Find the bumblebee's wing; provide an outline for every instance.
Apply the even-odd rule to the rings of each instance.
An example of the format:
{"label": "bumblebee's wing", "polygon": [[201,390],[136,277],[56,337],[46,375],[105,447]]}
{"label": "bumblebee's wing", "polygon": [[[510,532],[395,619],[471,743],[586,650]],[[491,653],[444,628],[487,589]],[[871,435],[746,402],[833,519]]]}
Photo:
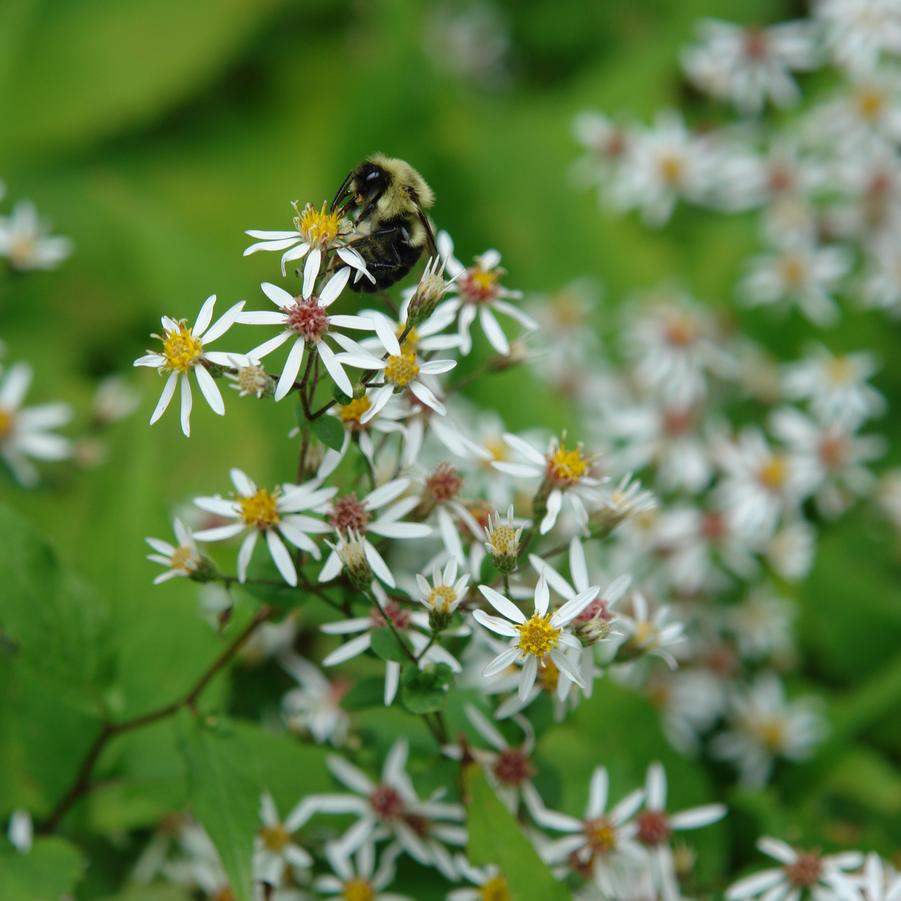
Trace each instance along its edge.
{"label": "bumblebee's wing", "polygon": [[330,212],[334,212],[340,202],[348,193],[348,188],[356,170],[354,169],[349,171],[335,195],[330,207]]}
{"label": "bumblebee's wing", "polygon": [[429,255],[436,258],[438,254],[435,237],[430,220],[421,207],[417,205],[417,214],[419,219],[423,225],[426,233]]}

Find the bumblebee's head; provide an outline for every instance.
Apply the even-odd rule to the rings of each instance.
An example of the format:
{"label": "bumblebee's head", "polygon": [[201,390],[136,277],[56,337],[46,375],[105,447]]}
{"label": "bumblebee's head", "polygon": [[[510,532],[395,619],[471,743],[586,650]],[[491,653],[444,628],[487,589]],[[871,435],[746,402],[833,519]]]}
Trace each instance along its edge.
{"label": "bumblebee's head", "polygon": [[362,162],[350,172],[336,194],[331,206],[332,211],[339,207],[346,211],[360,210],[360,218],[366,218],[377,210],[382,217],[408,213],[430,207],[434,201],[434,193],[419,173],[405,161],[374,154]]}

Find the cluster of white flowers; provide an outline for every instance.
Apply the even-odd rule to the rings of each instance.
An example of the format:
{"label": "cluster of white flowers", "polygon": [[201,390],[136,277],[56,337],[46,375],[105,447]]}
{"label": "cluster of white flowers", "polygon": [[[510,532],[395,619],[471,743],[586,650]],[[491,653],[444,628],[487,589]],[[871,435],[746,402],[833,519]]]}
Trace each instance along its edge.
{"label": "cluster of white flowers", "polygon": [[[822,0],[814,5],[813,17],[768,27],[740,26],[710,19],[699,23],[697,42],[683,53],[684,74],[701,92],[732,104],[741,117],[726,126],[694,132],[677,111],[664,111],[651,126],[620,124],[601,112],[584,112],[575,122],[576,137],[587,151],[577,168],[584,181],[598,185],[603,201],[621,210],[638,209],[649,226],[665,226],[680,201],[718,212],[757,211],[763,245],[736,279],[736,296],[747,305],[796,307],[816,325],[831,325],[838,322],[841,298],[901,315],[901,261],[896,238],[901,218],[901,171],[898,164],[898,140],[901,135],[901,102],[897,66],[901,43],[901,14],[893,0]],[[768,101],[779,107],[798,107],[803,96],[793,74],[832,68],[838,70],[838,86],[821,89],[801,113],[772,124],[764,113]]]}
{"label": "cluster of white flowers", "polygon": [[[290,586],[302,604],[323,600],[332,610],[311,640],[325,648],[320,661],[299,656],[298,619],[289,616],[262,645],[298,683],[281,698],[278,727],[333,749],[328,767],[347,792],[307,795],[284,819],[265,796],[254,872],[275,899],[302,897],[306,887],[347,899],[390,899],[395,863],[406,856],[451,881],[453,900],[510,898],[504,873],[466,860],[465,809],[438,793],[422,798],[406,770],[408,744],[396,741],[375,780],[359,763],[353,714],[342,705],[357,670],[343,666],[364,655],[380,661],[379,701],[421,715],[447,758],[480,764],[502,803],[519,818],[542,859],[584,899],[680,898],[693,887],[692,851],[673,836],[717,822],[727,812],[720,803],[669,814],[663,768],[652,763],[645,783],[608,808],[606,768],[594,770],[582,817],[549,809],[536,787],[535,720],[546,710],[558,723],[573,714],[607,675],[646,694],[660,707],[664,732],[678,751],[728,763],[745,786],[763,787],[778,767],[810,758],[829,730],[818,698],[794,695],[785,676],[796,657],[792,587],[811,571],[820,529],[878,490],[887,517],[901,524],[901,479],[872,473],[885,442],[868,430],[887,405],[871,381],[880,368],[871,352],[837,353],[812,342],[796,362],[778,363],[684,290],[663,288],[624,304],[618,336],[604,355],[589,324],[597,292],[584,281],[522,307],[495,249],[462,263],[444,231],[416,287],[370,309],[353,290],[372,277],[356,248],[357,224],[324,206],[297,206],[293,229],[247,232],[255,241],[244,253],[279,252],[284,286],[265,281],[260,290],[277,309],[250,311],[241,300],[214,321],[212,296],[194,321],[163,316],[160,347],[135,361],[166,376],[154,423],[179,391],[182,430],[189,435],[194,383],[216,414],[226,411],[217,381],[224,378],[254,403],[293,401],[298,411],[296,474],[263,488],[238,468],[231,469],[232,493],[194,499],[192,514],[175,522],[176,543],[149,538],[161,582],[177,575],[208,583]],[[579,165],[612,203],[662,227],[684,201],[721,213],[758,210],[766,246],[736,278],[740,296],[751,305],[791,301],[818,326],[839,316],[838,298],[854,285],[872,301],[872,278],[899,224],[896,120],[901,111],[887,57],[897,51],[898,10],[881,0],[818,3],[813,19],[753,30],[707,21],[682,59],[686,74],[698,87],[755,119],[735,128],[694,133],[676,113],[662,113],[653,127],[621,126],[598,112],[579,116],[576,133],[590,153]],[[878,858],[854,852],[827,857],[763,838],[760,845],[780,866],[739,880],[727,898],[857,900],[900,896],[898,876]],[[475,407],[460,390],[472,381],[520,363],[533,364],[572,404],[581,441],[536,430],[513,434],[498,414]],[[767,103],[789,108],[803,99],[796,75],[828,64],[840,69],[841,91],[776,130],[763,119]],[[437,701],[458,685],[477,692],[482,702],[464,705],[475,742],[450,740]],[[209,345],[242,324],[272,331],[248,351],[210,350]],[[210,857],[201,850],[175,849],[189,885],[211,892],[225,877],[200,878],[194,859]],[[240,539],[233,573],[207,555],[206,545]],[[317,840],[318,816],[352,816],[344,834]],[[901,308],[901,277],[895,295],[881,287],[879,306]],[[539,332],[550,346],[539,358],[523,348]],[[513,724],[524,735],[520,746],[508,741]],[[252,559],[261,540],[272,560]],[[417,710],[415,692],[428,692],[428,705]]]}

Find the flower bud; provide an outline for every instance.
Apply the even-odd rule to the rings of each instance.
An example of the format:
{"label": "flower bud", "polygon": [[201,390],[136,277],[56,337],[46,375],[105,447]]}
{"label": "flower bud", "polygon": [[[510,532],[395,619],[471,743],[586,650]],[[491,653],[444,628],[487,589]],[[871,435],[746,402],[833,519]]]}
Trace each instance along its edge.
{"label": "flower bud", "polygon": [[422,277],[407,307],[406,323],[407,327],[414,327],[431,316],[450,284],[444,278],[444,263],[437,257],[432,257],[426,266]]}
{"label": "flower bud", "polygon": [[507,513],[506,521],[502,521],[499,514],[495,512],[489,519],[489,524],[485,532],[486,541],[485,545],[491,556],[496,569],[501,573],[508,574],[516,571],[520,547],[520,539],[523,528],[514,526],[513,521],[513,508],[511,504]]}
{"label": "flower bud", "polygon": [[333,546],[342,564],[345,573],[353,586],[362,591],[368,590],[372,584],[373,576],[371,569],[365,554],[365,547],[359,534],[351,530],[346,537],[340,534],[338,543]]}

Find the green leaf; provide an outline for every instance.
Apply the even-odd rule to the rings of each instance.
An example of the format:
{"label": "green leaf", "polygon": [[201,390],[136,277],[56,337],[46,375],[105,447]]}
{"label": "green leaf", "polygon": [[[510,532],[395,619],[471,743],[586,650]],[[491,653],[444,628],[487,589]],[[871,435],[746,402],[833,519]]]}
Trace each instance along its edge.
{"label": "green leaf", "polygon": [[259,786],[252,764],[253,756],[247,745],[225,720],[199,720],[186,712],[180,716],[183,749],[187,764],[190,803],[196,817],[207,831],[219,854],[237,901],[252,901],[252,857],[254,837],[259,825],[258,813],[260,797]]}
{"label": "green leaf", "polygon": [[569,901],[571,895],[564,885],[559,882],[543,862],[515,819],[500,802],[478,766],[470,764],[464,772],[467,805],[467,824],[469,832],[469,858],[476,865],[497,865],[508,882],[512,901]]}
{"label": "green leaf", "polygon": [[371,648],[375,654],[383,660],[401,663],[409,662],[410,659],[400,641],[392,629],[388,627],[384,627],[371,632]]}
{"label": "green leaf", "polygon": [[312,427],[314,432],[321,442],[328,447],[336,450],[340,450],[344,442],[345,432],[343,427],[337,418],[325,415],[313,420]]}
{"label": "green leaf", "polygon": [[84,868],[84,861],[77,848],[63,839],[53,837],[36,840],[30,851],[24,854],[19,853],[9,845],[0,846],[0,897],[5,901],[56,901],[62,895],[72,890],[80,878]]}
{"label": "green leaf", "polygon": [[444,708],[450,688],[454,680],[453,672],[448,665],[441,663],[428,666],[421,670],[412,664],[404,668],[401,679],[400,694],[401,704],[413,714],[422,714],[436,712]]}
{"label": "green leaf", "polygon": [[7,641],[18,647],[16,659],[40,677],[52,681],[54,692],[86,709],[97,710],[99,696],[112,677],[114,656],[110,639],[108,607],[81,579],[64,569],[54,549],[23,518],[8,507],[0,507],[0,625]]}

